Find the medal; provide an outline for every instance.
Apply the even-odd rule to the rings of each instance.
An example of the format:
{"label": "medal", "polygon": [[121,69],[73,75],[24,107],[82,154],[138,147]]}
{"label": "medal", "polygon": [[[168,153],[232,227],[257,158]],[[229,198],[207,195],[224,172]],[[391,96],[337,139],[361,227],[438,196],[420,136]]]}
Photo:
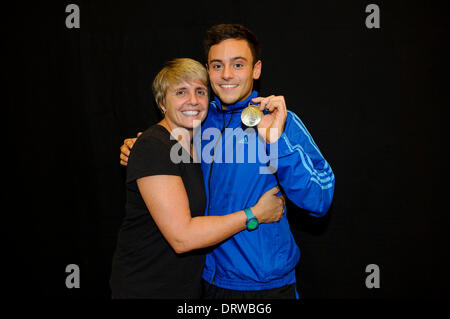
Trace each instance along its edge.
{"label": "medal", "polygon": [[249,104],[242,112],[241,115],[241,119],[242,123],[248,127],[252,127],[258,125],[261,120],[262,116],[263,113],[259,110],[259,107],[253,104]]}

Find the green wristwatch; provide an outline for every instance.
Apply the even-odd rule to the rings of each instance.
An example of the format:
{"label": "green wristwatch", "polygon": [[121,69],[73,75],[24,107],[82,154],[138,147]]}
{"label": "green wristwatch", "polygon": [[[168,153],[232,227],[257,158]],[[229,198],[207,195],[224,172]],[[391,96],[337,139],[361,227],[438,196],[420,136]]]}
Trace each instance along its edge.
{"label": "green wristwatch", "polygon": [[245,212],[247,217],[247,221],[246,226],[248,231],[252,231],[258,228],[259,224],[258,220],[257,219],[253,214],[250,208],[247,208],[243,210]]}

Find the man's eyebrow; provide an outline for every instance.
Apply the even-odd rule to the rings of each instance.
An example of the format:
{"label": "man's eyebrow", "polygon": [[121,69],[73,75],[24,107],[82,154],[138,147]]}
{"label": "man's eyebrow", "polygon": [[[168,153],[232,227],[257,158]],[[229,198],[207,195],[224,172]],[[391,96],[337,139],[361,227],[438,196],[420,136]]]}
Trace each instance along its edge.
{"label": "man's eyebrow", "polygon": [[236,56],[238,57],[233,57],[231,60],[233,61],[242,59],[243,60],[247,61],[247,59],[246,58],[241,56]]}
{"label": "man's eyebrow", "polygon": [[[229,60],[233,61],[242,59],[243,60],[247,61],[247,59],[246,58],[241,56],[236,56],[238,57],[233,57]],[[214,59],[209,62],[210,63],[215,63],[213,62],[223,63],[223,61],[219,59]]]}

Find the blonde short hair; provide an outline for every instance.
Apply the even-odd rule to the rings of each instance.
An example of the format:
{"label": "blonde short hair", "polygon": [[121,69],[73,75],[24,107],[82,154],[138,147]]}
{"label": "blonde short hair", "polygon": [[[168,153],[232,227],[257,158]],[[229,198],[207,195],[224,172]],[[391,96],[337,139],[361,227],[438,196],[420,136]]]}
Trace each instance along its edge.
{"label": "blonde short hair", "polygon": [[165,99],[168,87],[171,85],[176,85],[185,82],[191,82],[199,79],[207,88],[208,84],[208,76],[206,68],[199,62],[189,58],[178,58],[168,61],[165,65],[162,70],[158,73],[153,82],[152,87],[153,94],[158,107],[162,113],[161,104],[165,106]]}

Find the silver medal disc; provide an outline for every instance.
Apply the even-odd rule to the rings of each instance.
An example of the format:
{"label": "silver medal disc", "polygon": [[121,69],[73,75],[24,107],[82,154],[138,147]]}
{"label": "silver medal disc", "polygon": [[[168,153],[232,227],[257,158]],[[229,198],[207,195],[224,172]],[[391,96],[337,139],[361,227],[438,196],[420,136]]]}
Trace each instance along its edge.
{"label": "silver medal disc", "polygon": [[248,127],[252,127],[258,125],[261,120],[262,116],[262,113],[257,106],[251,105],[250,105],[244,109],[241,114],[241,119],[242,123]]}

